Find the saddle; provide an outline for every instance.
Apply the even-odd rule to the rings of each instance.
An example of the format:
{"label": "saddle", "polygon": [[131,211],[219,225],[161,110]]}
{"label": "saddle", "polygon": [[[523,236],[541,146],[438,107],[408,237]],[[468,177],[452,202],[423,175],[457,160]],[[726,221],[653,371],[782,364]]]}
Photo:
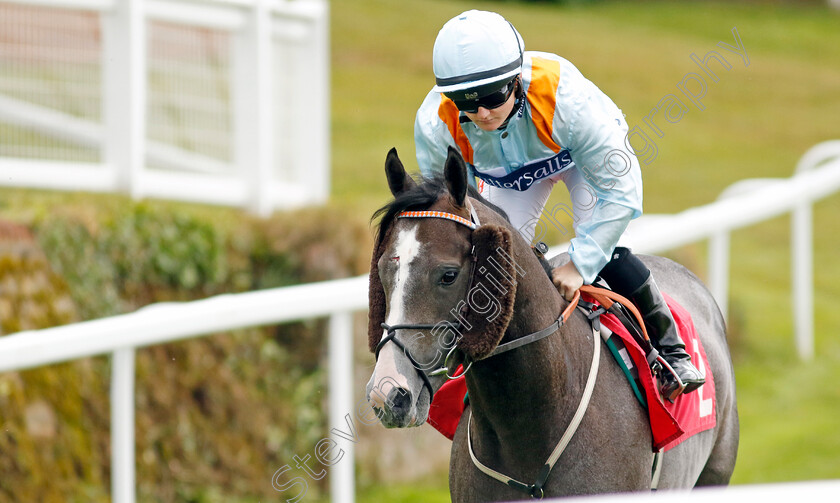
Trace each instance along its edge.
{"label": "saddle", "polygon": [[[647,364],[655,377],[660,376],[662,372],[669,372],[679,380],[675,372],[655,348],[650,340],[641,314],[632,302],[619,294],[611,290],[605,285],[597,281],[591,285],[584,285],[581,289],[582,297],[578,305],[591,322],[600,324],[601,316],[607,314],[613,315],[644,353]],[[617,347],[624,345],[620,337],[611,337],[614,332],[608,328],[600,332],[604,340],[614,357],[619,353]],[[630,374],[625,367],[633,367],[628,362],[616,359],[631,382],[637,397],[644,406],[645,403],[637,389],[638,376],[632,379]],[[666,399],[673,403],[673,397],[663,397]]]}
{"label": "saddle", "polygon": [[714,378],[708,365],[706,355],[695,329],[690,313],[667,294],[663,294],[675,320],[679,331],[707,381],[701,393],[676,396],[675,400],[664,399],[659,393],[658,372],[673,371],[651,346],[641,316],[628,300],[618,301],[619,295],[599,287],[586,286],[581,289],[584,312],[589,311],[588,317],[597,324],[603,340],[627,378],[639,403],[647,409],[651,428],[654,451],[667,451],[697,433],[716,426]]}
{"label": "saddle", "polygon": [[[714,379],[708,366],[705,353],[696,334],[690,314],[669,296],[665,297],[682,335],[706,373],[707,383],[701,388],[702,392],[678,396],[675,401],[666,403],[659,393],[659,387],[650,363],[660,359],[647,338],[641,316],[630,302],[611,291],[598,287],[586,286],[581,289],[582,296],[577,306],[587,315],[598,330],[608,349],[627,378],[638,402],[647,410],[652,434],[653,452],[669,450],[694,434],[716,426]],[[436,393],[429,412],[429,423],[447,438],[452,439],[469,399],[465,379],[461,378],[446,382]]]}

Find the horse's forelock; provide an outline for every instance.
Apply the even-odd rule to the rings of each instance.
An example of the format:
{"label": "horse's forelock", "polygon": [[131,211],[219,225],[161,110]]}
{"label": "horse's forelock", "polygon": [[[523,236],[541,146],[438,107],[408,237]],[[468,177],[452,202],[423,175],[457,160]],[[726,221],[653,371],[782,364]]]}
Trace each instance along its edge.
{"label": "horse's forelock", "polygon": [[393,221],[400,212],[410,210],[425,210],[441,197],[445,187],[438,178],[424,180],[424,182],[406,191],[399,194],[390,202],[375,211],[371,219],[374,220],[380,218],[378,225],[377,238],[377,242],[382,242]]}
{"label": "horse's forelock", "polygon": [[[380,218],[377,230],[377,241],[382,242],[384,236],[398,214],[404,211],[413,210],[426,210],[443,197],[447,195],[446,183],[441,173],[431,178],[423,178],[422,182],[395,197],[394,200],[379,208],[373,215],[371,221]],[[468,186],[468,196],[486,206],[509,222],[508,216],[502,209],[483,198],[474,187]]]}
{"label": "horse's forelock", "polygon": [[[426,210],[448,194],[445,181],[442,176],[424,179],[422,183],[400,194],[392,201],[377,210],[373,215],[371,220],[379,219],[375,244],[372,256],[369,278],[369,347],[372,353],[382,336],[382,329],[380,324],[384,322],[385,306],[385,297],[382,285],[379,278],[378,261],[385,249],[391,236],[389,234],[396,216],[403,211],[412,210]],[[507,221],[507,216],[502,210],[486,201],[473,187],[468,187],[469,196],[499,214]]]}

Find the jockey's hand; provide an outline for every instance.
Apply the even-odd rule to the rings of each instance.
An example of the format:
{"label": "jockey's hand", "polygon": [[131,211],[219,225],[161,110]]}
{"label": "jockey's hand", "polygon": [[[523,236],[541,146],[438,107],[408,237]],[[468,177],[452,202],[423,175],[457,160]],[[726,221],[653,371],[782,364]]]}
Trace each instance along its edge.
{"label": "jockey's hand", "polygon": [[552,270],[552,280],[560,293],[567,301],[571,301],[575,294],[583,284],[583,278],[570,260],[569,262]]}

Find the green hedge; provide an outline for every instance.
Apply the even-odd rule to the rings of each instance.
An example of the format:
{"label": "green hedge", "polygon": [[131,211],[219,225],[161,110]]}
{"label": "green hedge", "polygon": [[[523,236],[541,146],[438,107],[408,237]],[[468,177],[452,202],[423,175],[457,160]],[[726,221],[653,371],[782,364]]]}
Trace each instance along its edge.
{"label": "green hedge", "polygon": [[[215,295],[365,274],[371,246],[367,215],[356,218],[325,208],[280,214],[269,219],[255,219],[238,211],[163,203],[135,203],[115,198],[53,200],[49,197],[34,210],[7,203],[0,216],[0,276],[0,317],[5,334],[124,313],[154,302],[191,300]],[[272,474],[298,453],[306,452],[325,434],[323,320],[252,329],[137,350],[136,393],[137,469],[138,501],[264,501],[278,496],[271,486]],[[81,502],[110,501],[109,357],[102,356],[40,369],[0,374],[0,474],[0,501]],[[324,488],[312,487],[314,497]]]}

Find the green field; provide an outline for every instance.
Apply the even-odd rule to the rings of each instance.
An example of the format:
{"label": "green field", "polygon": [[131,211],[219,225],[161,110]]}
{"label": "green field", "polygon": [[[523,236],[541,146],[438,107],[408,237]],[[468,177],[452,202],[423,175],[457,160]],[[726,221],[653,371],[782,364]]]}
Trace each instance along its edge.
{"label": "green field", "polygon": [[[762,2],[732,4],[711,2],[599,2],[592,5],[561,6],[543,3],[358,0],[332,3],[333,203],[366,215],[388,198],[382,170],[386,150],[396,145],[409,171],[416,168],[413,146],[413,117],[418,105],[432,84],[431,49],[438,29],[447,19],[468,8],[496,10],[509,19],[524,37],[527,49],[555,52],[570,60],[623,108],[629,124],[645,127],[641,119],[669,93],[682,96],[676,86],[689,72],[701,72],[689,55],[719,51],[731,65],[729,72],[710,62],[720,81],[708,85],[701,112],[694,104],[678,123],[660,125],[664,136],[655,138],[659,157],[643,167],[646,213],[671,213],[713,201],[729,184],[745,178],[790,176],[798,159],[814,144],[840,136],[840,15],[820,5],[797,5]],[[732,238],[730,318],[730,338],[736,365],[741,423],[741,446],[733,482],[737,484],[840,478],[840,311],[832,307],[840,298],[840,267],[835,250],[840,244],[835,216],[840,209],[840,196],[833,196],[815,205],[815,319],[816,359],[801,363],[795,353],[790,296],[790,220],[787,215],[738,232]],[[422,484],[438,498],[397,485],[390,494],[380,485],[361,501],[448,501],[445,479],[436,484]],[[704,243],[674,251],[672,256],[703,277],[706,272]],[[737,29],[750,62],[716,45],[719,41],[734,46],[733,28]],[[564,199],[557,189],[552,198]]]}

